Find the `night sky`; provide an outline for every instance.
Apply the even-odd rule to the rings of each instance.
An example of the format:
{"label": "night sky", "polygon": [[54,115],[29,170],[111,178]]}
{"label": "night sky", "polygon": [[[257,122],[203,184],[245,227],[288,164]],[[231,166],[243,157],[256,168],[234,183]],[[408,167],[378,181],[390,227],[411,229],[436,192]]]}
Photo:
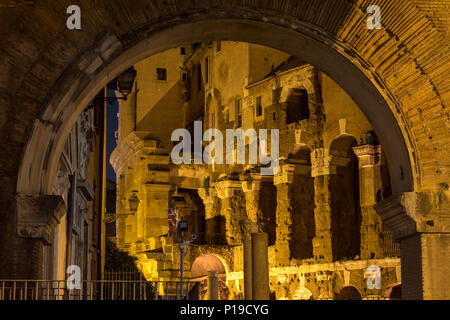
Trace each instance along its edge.
{"label": "night sky", "polygon": [[[116,177],[114,170],[111,165],[109,161],[111,153],[115,149],[116,145],[115,133],[118,129],[118,120],[117,116],[118,110],[118,103],[116,100],[113,104],[109,103],[107,105],[107,135],[106,150],[107,158],[106,156],[107,168],[107,179],[110,180],[115,181]],[[112,97],[116,95],[113,90],[108,89],[107,94],[108,97]]]}

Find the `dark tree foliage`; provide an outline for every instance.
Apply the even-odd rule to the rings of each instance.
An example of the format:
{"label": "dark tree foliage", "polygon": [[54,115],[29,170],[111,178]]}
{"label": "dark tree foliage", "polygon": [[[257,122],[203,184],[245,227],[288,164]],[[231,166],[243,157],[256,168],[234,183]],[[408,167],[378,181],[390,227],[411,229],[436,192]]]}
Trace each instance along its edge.
{"label": "dark tree foliage", "polygon": [[137,258],[129,255],[127,252],[120,250],[114,242],[107,240],[106,243],[105,267],[106,270],[121,270],[136,271],[136,273],[139,273],[139,269],[137,267],[136,262]]}

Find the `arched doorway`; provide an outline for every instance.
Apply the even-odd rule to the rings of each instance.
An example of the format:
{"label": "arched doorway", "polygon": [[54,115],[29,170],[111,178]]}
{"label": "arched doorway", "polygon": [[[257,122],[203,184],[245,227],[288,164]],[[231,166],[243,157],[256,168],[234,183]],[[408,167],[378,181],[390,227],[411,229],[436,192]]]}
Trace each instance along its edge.
{"label": "arched doorway", "polygon": [[335,299],[338,300],[360,300],[363,298],[362,297],[358,290],[353,286],[346,286],[348,287],[344,287],[339,293],[339,294],[335,296]]}
{"label": "arched doorway", "polygon": [[402,298],[402,290],[401,283],[396,283],[398,284],[392,284],[388,286],[387,287],[385,293],[385,298],[389,299],[390,300],[401,300]]}
{"label": "arched doorway", "polygon": [[227,300],[229,296],[229,290],[226,284],[227,279],[226,268],[220,259],[214,255],[210,254],[205,254],[196,258],[193,263],[191,269],[191,281],[200,281],[200,299],[205,301],[207,292],[207,283],[208,271],[217,271],[219,280],[219,300]]}

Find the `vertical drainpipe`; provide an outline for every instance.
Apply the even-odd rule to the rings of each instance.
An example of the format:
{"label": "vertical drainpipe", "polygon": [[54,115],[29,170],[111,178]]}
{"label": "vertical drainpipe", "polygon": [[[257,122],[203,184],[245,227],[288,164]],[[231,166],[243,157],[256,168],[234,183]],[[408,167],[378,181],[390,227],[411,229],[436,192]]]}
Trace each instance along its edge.
{"label": "vertical drainpipe", "polygon": [[135,91],[134,104],[135,112],[134,117],[135,115],[134,127],[134,131],[136,131],[137,125],[137,99],[138,89],[137,78],[135,81]]}
{"label": "vertical drainpipe", "polygon": [[[99,166],[100,178],[98,187],[99,191],[100,199],[98,199],[98,245],[97,268],[97,279],[102,280],[104,279],[105,255],[105,234],[104,215],[106,203],[106,133],[107,103],[105,100],[101,105],[101,109],[99,113],[100,117],[99,122],[101,135],[100,139],[100,146],[99,151],[101,155],[99,158]],[[105,87],[101,96],[106,97],[107,93],[107,89]]]}
{"label": "vertical drainpipe", "polygon": [[71,250],[72,248],[71,243],[72,245],[72,240],[73,226],[76,207],[77,175],[77,171],[76,169],[70,177],[70,186],[68,198],[67,218],[66,229],[66,271],[68,266],[72,264]]}

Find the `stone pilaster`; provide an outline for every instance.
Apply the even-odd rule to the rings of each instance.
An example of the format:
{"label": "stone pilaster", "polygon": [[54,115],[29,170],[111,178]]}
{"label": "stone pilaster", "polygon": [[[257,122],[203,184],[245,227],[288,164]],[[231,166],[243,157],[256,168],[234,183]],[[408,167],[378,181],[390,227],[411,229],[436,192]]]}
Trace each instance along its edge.
{"label": "stone pilaster", "polygon": [[243,224],[246,220],[245,197],[242,187],[242,182],[233,180],[225,180],[223,181],[219,181],[214,184],[217,194],[221,201],[221,214],[225,219],[225,224],[226,240],[229,246],[242,245],[242,238]]}
{"label": "stone pilaster", "polygon": [[329,262],[333,261],[332,239],[331,228],[331,188],[330,188],[332,176],[336,174],[336,166],[345,166],[349,163],[349,158],[331,154],[329,149],[322,148],[311,151],[311,175],[314,179],[314,199],[315,205],[314,214],[316,234],[313,240],[313,252],[315,260],[320,261],[325,261]]}
{"label": "stone pilaster", "polygon": [[221,230],[220,224],[221,220],[220,211],[221,205],[220,200],[217,196],[215,188],[211,187],[207,189],[203,188],[198,189],[198,193],[204,204],[205,208],[205,220],[206,224],[205,229],[205,241],[208,243],[216,243],[221,242],[222,238],[216,234]]}
{"label": "stone pilaster", "polygon": [[381,232],[382,226],[380,218],[373,207],[377,200],[377,192],[382,190],[382,183],[380,166],[381,164],[381,146],[365,145],[353,147],[354,152],[358,158],[360,197],[360,202],[362,218],[361,225],[361,259],[368,259],[379,258],[383,257],[383,252],[381,244]]}
{"label": "stone pilaster", "polygon": [[277,190],[276,222],[276,239],[277,265],[287,265],[292,257],[291,248],[293,244],[292,242],[293,224],[292,217],[295,210],[293,206],[294,193],[295,191],[293,186],[294,180],[294,175],[299,174],[309,174],[310,170],[309,165],[301,164],[285,164],[280,166],[279,172],[274,176],[273,180]]}
{"label": "stone pilaster", "polygon": [[275,244],[276,248],[277,265],[289,265],[289,261],[291,256],[290,246],[292,235],[292,213],[293,209],[291,203],[292,185],[294,178],[295,165],[287,164],[280,166],[278,173],[274,177],[274,184],[277,189],[276,223],[276,240]]}
{"label": "stone pilaster", "polygon": [[251,233],[260,231],[260,226],[258,216],[258,211],[261,209],[259,204],[260,200],[262,184],[262,175],[252,175],[252,182],[246,181],[242,181],[242,190],[244,191],[246,208],[247,218],[245,222],[245,228],[244,232],[249,236]]}
{"label": "stone pilaster", "polygon": [[408,192],[392,196],[377,203],[374,207],[384,223],[393,231],[394,238],[400,241],[401,259],[402,299],[450,299],[450,279],[448,275],[450,271],[450,193],[446,184],[437,192]]}

